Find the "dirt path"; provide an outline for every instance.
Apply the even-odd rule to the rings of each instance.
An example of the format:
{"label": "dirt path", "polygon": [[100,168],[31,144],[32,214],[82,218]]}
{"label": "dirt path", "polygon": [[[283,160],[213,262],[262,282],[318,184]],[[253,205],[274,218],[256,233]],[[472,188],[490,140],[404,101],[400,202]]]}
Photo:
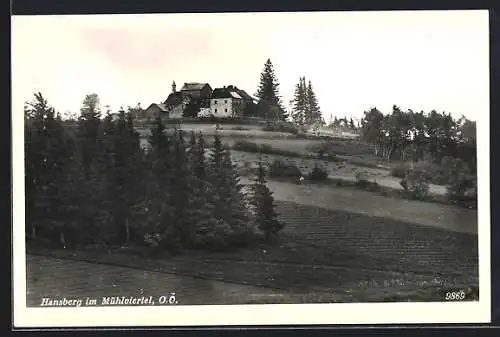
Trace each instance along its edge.
{"label": "dirt path", "polygon": [[[268,185],[274,194],[275,199],[281,201],[290,201],[300,204],[320,207],[333,210],[338,210],[367,215],[388,218],[414,224],[435,227],[447,230],[474,234],[477,233],[477,210],[462,209],[452,206],[416,201],[383,197],[369,192],[347,188],[304,185],[273,181],[269,181]],[[241,184],[250,184],[249,178],[241,177]]]}

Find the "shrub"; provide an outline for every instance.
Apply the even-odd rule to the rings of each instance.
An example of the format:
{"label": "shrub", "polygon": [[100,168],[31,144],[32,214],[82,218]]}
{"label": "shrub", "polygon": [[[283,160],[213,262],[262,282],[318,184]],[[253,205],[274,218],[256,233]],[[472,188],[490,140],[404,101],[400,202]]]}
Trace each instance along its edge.
{"label": "shrub", "polygon": [[271,145],[263,143],[260,144],[253,142],[245,140],[239,140],[234,143],[232,147],[233,150],[240,151],[255,153],[269,154],[280,155],[290,157],[302,157],[306,155],[299,153],[292,151],[281,149],[274,149]]}
{"label": "shrub", "polygon": [[404,179],[408,171],[408,167],[404,164],[400,164],[393,167],[392,167],[390,172],[391,176],[402,179]]}
{"label": "shrub", "polygon": [[159,254],[161,250],[161,245],[162,241],[161,237],[159,233],[156,233],[152,234],[148,233],[144,235],[144,243],[149,247],[149,251],[145,252],[143,252],[143,255],[146,255],[150,257],[153,257]]}
{"label": "shrub", "polygon": [[249,152],[258,153],[256,152],[267,153],[271,153],[273,149],[272,149],[271,145],[267,144],[260,144],[253,142],[245,140],[240,140],[235,142],[232,146],[233,150]]}
{"label": "shrub", "polygon": [[400,183],[403,188],[408,195],[413,199],[417,199],[422,200],[426,198],[429,192],[429,183],[432,177],[425,170],[417,169],[409,170],[405,176],[405,177]]}
{"label": "shrub", "polygon": [[359,188],[370,191],[371,192],[376,192],[380,190],[380,187],[377,182],[373,182],[368,180],[368,178],[365,171],[357,171],[355,174],[356,182],[356,186]]}
{"label": "shrub", "polygon": [[245,160],[239,168],[239,171],[241,175],[248,176],[255,174],[256,170],[256,168],[252,166],[252,163],[248,161]]}
{"label": "shrub", "polygon": [[367,177],[366,172],[362,171],[356,171],[355,173],[355,177],[356,181],[367,181]]}
{"label": "shrub", "polygon": [[234,126],[236,127],[232,127],[231,130],[242,131],[247,131],[251,129],[245,127],[239,126]]}
{"label": "shrub", "polygon": [[335,181],[335,185],[338,187],[342,187],[346,185],[344,181],[341,179],[336,179]]}
{"label": "shrub", "polygon": [[197,224],[197,230],[195,238],[194,245],[196,248],[201,249],[215,251],[226,251],[230,249],[229,244],[230,239],[233,232],[228,224],[224,221],[220,219],[207,218]]}
{"label": "shrub", "polygon": [[261,125],[265,122],[260,118],[242,117],[217,117],[213,115],[208,116],[203,116],[194,118],[184,117],[176,120],[168,118],[165,118],[163,122],[166,124],[176,123],[175,124],[181,123],[198,124],[217,124],[215,123],[222,124],[229,124],[236,125],[234,124],[245,125]]}
{"label": "shrub", "polygon": [[477,180],[475,176],[471,175],[468,165],[462,160],[458,158],[449,159],[447,170],[448,168],[449,180],[447,186],[447,195],[449,201],[460,204],[467,207],[477,207]]}
{"label": "shrub", "polygon": [[319,158],[321,158],[331,156],[336,156],[336,152],[333,152],[331,144],[327,142],[321,142],[323,143],[316,144],[312,144],[308,146],[308,150],[313,153],[316,153]]}
{"label": "shrub", "polygon": [[292,178],[299,179],[302,175],[301,171],[295,164],[287,163],[279,159],[275,159],[271,164],[269,168],[269,176],[273,177],[277,177]]}
{"label": "shrub", "polygon": [[439,165],[424,161],[414,163],[410,168],[408,164],[400,164],[392,167],[391,171],[391,175],[397,178],[405,179],[406,175],[411,171],[418,171],[428,176],[430,182],[439,185],[446,185],[449,180],[449,170],[446,163]]}
{"label": "shrub", "polygon": [[316,164],[308,176],[309,179],[315,181],[323,181],[328,179],[328,173],[325,167],[320,167]]}

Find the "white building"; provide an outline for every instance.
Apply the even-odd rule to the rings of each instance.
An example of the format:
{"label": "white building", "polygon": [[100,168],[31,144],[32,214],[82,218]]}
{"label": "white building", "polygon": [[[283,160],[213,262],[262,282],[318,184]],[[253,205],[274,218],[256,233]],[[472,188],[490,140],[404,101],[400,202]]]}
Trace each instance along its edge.
{"label": "white building", "polygon": [[214,89],[210,101],[210,113],[217,117],[231,117],[242,116],[247,103],[252,101],[252,98],[245,92],[233,86],[229,86],[227,87]]}

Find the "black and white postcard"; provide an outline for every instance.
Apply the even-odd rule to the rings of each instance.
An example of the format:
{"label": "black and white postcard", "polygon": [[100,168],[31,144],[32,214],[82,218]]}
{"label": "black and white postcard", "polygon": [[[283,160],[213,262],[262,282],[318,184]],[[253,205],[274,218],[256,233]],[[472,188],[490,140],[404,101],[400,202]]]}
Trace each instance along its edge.
{"label": "black and white postcard", "polygon": [[126,15],[12,16],[12,53],[14,326],[24,327],[264,325],[293,324],[485,323],[490,321],[489,25],[487,11],[371,11],[357,12],[158,14]]}

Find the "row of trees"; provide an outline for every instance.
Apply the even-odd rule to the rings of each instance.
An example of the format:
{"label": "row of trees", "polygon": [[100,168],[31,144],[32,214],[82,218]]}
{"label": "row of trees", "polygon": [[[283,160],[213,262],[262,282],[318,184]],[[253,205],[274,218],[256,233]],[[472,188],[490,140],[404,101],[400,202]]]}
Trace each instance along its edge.
{"label": "row of trees", "polygon": [[283,105],[279,91],[280,84],[274,71],[273,63],[268,59],[260,76],[260,80],[256,96],[258,99],[258,104],[250,104],[245,111],[245,115],[250,116],[254,116],[283,121],[290,120],[294,122],[297,126],[304,127],[315,125],[323,125],[325,124],[316,95],[313,89],[311,81],[306,84],[306,77],[300,77],[295,89],[294,97],[291,102],[292,106],[290,113],[287,112]]}
{"label": "row of trees", "polygon": [[349,118],[345,117],[339,118],[336,116],[332,118],[330,118],[329,127],[342,127],[349,128],[352,130],[357,130],[360,128],[360,124],[358,120],[357,124],[352,117]]}
{"label": "row of trees", "polygon": [[243,192],[230,152],[216,134],[213,149],[207,152],[202,134],[186,136],[182,131],[166,130],[159,118],[152,126],[148,150],[141,148],[138,134],[135,130],[131,114],[120,111],[115,121],[108,113],[102,120],[97,95],[89,95],[85,98],[76,127],[63,121],[48,104],[41,94],[36,94],[34,101],[26,105],[26,233],[28,238],[40,237],[66,245],[98,243],[113,245],[131,243],[152,245],[173,250],[182,248],[223,249],[245,245],[258,237],[260,230],[268,240],[275,236],[283,227],[274,210],[273,199],[264,179],[264,167],[260,163],[258,176],[248,195]]}
{"label": "row of trees", "polygon": [[460,158],[468,164],[474,173],[476,169],[476,123],[465,118],[455,119],[450,114],[433,111],[428,113],[422,112],[404,111],[394,104],[391,114],[384,115],[376,107],[365,112],[361,124],[361,137],[373,147],[374,153],[387,159],[397,159],[414,161],[423,160],[439,163],[445,157]]}

